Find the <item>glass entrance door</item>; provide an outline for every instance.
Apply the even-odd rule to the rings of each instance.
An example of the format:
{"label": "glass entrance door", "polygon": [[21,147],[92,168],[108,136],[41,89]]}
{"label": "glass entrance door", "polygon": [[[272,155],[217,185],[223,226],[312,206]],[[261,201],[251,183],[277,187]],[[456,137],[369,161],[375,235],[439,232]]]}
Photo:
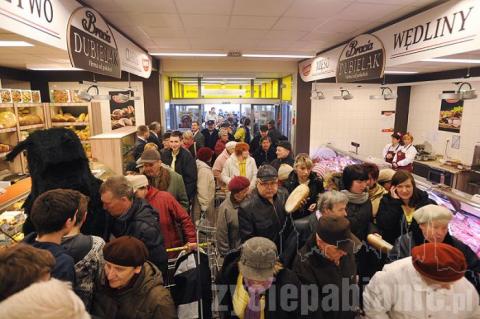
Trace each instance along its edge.
{"label": "glass entrance door", "polygon": [[169,104],[169,113],[167,119],[167,130],[180,130],[182,131],[190,129],[193,121],[202,121],[202,106],[199,104],[184,105],[174,104]]}

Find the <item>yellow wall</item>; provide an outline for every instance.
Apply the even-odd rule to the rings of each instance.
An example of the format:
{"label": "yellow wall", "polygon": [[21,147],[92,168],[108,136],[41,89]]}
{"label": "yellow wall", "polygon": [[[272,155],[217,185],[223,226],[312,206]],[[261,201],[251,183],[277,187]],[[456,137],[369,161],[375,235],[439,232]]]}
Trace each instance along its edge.
{"label": "yellow wall", "polygon": [[282,94],[281,99],[284,101],[292,101],[292,91],[293,79],[292,75],[288,75],[290,76],[284,77],[282,79]]}

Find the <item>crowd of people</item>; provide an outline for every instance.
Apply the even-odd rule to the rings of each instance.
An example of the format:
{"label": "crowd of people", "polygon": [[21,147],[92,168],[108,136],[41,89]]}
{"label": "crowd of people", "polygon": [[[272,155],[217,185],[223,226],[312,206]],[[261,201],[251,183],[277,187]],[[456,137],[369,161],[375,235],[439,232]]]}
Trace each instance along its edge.
{"label": "crowd of people", "polygon": [[[89,197],[73,189],[54,189],[37,196],[28,217],[36,230],[26,235],[24,242],[0,251],[0,318],[176,318],[181,313],[178,298],[164,286],[169,260],[179,255],[170,248],[182,247],[187,253],[199,250],[196,229],[200,221],[216,229],[216,248],[221,266],[214,282],[218,304],[215,310],[221,318],[359,318],[480,318],[480,259],[468,246],[448,233],[448,225],[453,216],[450,210],[438,205],[416,186],[414,178],[393,152],[395,145],[388,147],[385,156],[390,155],[398,170],[382,169],[371,163],[349,165],[328,184],[312,171],[313,163],[308,154],[293,154],[292,144],[275,128],[275,121],[260,127],[257,135],[252,137],[248,118],[236,128],[209,117],[203,130],[201,123],[193,122],[190,131],[162,133],[158,122],[137,127],[137,139],[126,176],[111,176],[100,185],[99,195],[106,213],[103,231],[97,234],[82,233],[82,226],[91,216],[88,210]],[[308,188],[308,195],[299,199],[294,211],[286,211],[286,202],[299,187]],[[377,247],[371,242],[372,237],[394,247],[388,252]],[[215,195],[218,190],[225,191],[225,200],[215,208]]]}

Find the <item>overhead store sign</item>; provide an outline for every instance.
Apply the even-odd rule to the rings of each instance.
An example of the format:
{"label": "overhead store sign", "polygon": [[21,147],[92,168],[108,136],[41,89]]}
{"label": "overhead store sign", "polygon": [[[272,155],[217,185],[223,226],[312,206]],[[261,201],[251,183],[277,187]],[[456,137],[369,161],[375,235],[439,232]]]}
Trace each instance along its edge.
{"label": "overhead store sign", "polygon": [[338,48],[333,50],[329,51],[324,55],[311,59],[303,61],[299,65],[299,73],[303,81],[307,82],[319,79],[328,78],[335,76],[336,68],[337,64],[338,56],[341,52],[341,48]]}
{"label": "overhead store sign", "polygon": [[343,48],[338,61],[336,73],[336,78],[337,82],[344,83],[354,82],[382,78],[383,76],[385,64],[385,50],[381,41],[375,36],[367,34],[363,34],[354,38]]}
{"label": "overhead store sign", "polygon": [[[70,34],[65,32],[70,18],[76,9],[83,8],[81,4],[74,0],[0,0],[0,28],[11,32],[60,49],[67,51]],[[146,78],[150,76],[152,69],[152,60],[148,53],[137,46],[125,37],[113,27],[109,26],[112,35],[116,41],[121,70]],[[100,73],[100,72],[78,66],[81,68],[93,72]]]}
{"label": "overhead store sign", "polygon": [[[480,0],[457,0],[447,2],[415,16],[408,18],[388,27],[373,33],[383,44],[385,49],[385,67],[396,66],[409,63],[472,51],[480,50]],[[305,66],[311,64],[313,69],[313,62],[322,57],[334,55],[337,61],[341,53],[338,47],[322,54],[322,56],[305,61],[299,64],[299,73],[304,81],[311,81],[333,77],[333,74],[324,72],[312,73],[306,76],[302,72]]]}
{"label": "overhead store sign", "polygon": [[91,8],[86,8],[82,7],[74,11],[69,20],[67,28],[67,46],[72,66],[96,73],[118,78],[121,78],[121,73],[119,53],[115,39],[109,25],[105,22],[100,14]]}
{"label": "overhead store sign", "polygon": [[120,33],[113,28],[111,28],[119,49],[119,53],[121,64],[121,68],[122,70],[139,76],[145,78],[149,78],[152,71],[152,60],[151,56],[144,51],[133,43]]}

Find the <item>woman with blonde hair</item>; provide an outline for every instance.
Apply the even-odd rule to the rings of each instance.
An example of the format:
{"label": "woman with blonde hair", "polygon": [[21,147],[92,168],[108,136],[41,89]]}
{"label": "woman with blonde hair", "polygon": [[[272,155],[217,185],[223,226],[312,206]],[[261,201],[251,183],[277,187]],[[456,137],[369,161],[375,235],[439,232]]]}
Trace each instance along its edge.
{"label": "woman with blonde hair", "polygon": [[417,150],[413,145],[413,137],[411,133],[407,132],[407,133],[403,135],[402,139],[404,144],[396,153],[392,163],[392,167],[396,170],[405,170],[409,172],[413,172],[413,162],[417,154]]}
{"label": "woman with blonde hair", "polygon": [[144,151],[151,149],[157,150],[158,152],[158,145],[152,142],[150,142],[146,144],[144,148]]}
{"label": "woman with blonde hair", "polygon": [[257,167],[254,159],[250,156],[249,151],[249,144],[240,142],[236,144],[235,148],[235,152],[228,158],[222,171],[222,181],[227,185],[234,176],[243,176],[247,178],[250,182],[250,189],[254,188],[256,184]]}
{"label": "woman with blonde hair", "polygon": [[182,147],[190,152],[193,158],[196,158],[197,147],[195,142],[193,132],[189,130],[185,131],[184,131],[182,135]]}
{"label": "woman with blonde hair", "polygon": [[229,133],[227,128],[222,128],[219,130],[218,137],[219,137],[216,143],[214,148],[215,156],[219,156],[223,151],[225,149],[226,145],[229,141]]}
{"label": "woman with blonde hair", "polygon": [[313,166],[313,162],[307,153],[300,153],[295,157],[294,168],[284,185],[284,186],[288,191],[290,193],[301,184],[303,184],[309,187],[310,192],[308,197],[303,204],[297,211],[293,212],[293,218],[295,219],[307,216],[316,210],[316,203],[317,203],[319,194],[324,193],[323,181],[317,174],[312,171]]}

